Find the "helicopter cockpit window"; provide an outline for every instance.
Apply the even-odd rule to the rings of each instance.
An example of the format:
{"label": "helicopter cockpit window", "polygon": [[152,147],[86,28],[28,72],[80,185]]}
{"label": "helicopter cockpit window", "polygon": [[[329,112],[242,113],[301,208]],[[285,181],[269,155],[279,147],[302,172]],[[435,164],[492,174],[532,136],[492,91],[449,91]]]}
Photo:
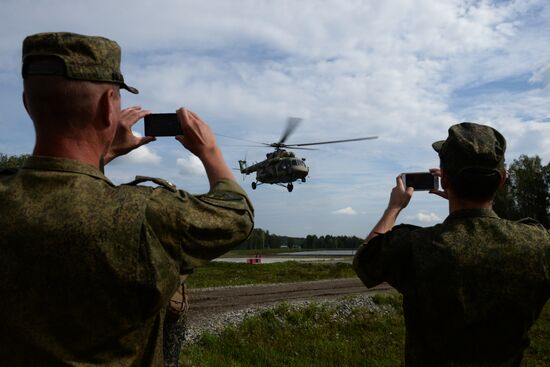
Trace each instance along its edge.
{"label": "helicopter cockpit window", "polygon": [[291,163],[293,166],[297,166],[297,161],[296,160],[292,160]]}

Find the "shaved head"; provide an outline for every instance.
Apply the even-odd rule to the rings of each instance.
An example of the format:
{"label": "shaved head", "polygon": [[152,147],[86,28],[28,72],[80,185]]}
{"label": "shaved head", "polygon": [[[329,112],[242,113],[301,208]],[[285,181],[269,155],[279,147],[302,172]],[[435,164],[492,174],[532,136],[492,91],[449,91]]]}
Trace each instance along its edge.
{"label": "shaved head", "polygon": [[61,76],[34,76],[24,79],[24,87],[25,103],[29,114],[33,121],[38,132],[42,127],[55,130],[61,129],[68,133],[84,129],[96,118],[100,100],[103,94],[111,88],[117,89],[115,95],[119,97],[118,86],[113,84],[71,80]]}

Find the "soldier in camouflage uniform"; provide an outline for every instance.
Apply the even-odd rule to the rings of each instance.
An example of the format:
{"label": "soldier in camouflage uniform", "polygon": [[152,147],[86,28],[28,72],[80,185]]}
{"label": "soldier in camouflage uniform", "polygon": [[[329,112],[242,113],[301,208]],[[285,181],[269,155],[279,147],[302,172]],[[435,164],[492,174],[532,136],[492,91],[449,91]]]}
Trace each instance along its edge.
{"label": "soldier in camouflage uniform", "polygon": [[406,207],[413,194],[413,188],[405,188],[400,176],[391,194],[388,207],[355,256],[354,267],[358,275],[368,288],[385,281],[402,293],[406,327],[405,366],[520,366],[524,349],[529,345],[527,332],[539,315],[550,294],[550,236],[547,230],[531,220],[515,222],[499,218],[492,209],[492,201],[498,187],[505,183],[504,156],[506,144],[504,137],[497,131],[487,126],[470,123],[462,123],[450,127],[447,140],[432,144],[440,158],[440,169],[433,170],[433,174],[441,177],[443,191],[432,192],[449,200],[449,216],[440,224],[426,228],[409,225],[394,226],[399,212]]}
{"label": "soldier in camouflage uniform", "polygon": [[[36,144],[32,155],[20,170],[0,170],[0,364],[10,366],[163,366],[163,325],[168,304],[180,284],[180,276],[222,254],[247,238],[253,227],[253,209],[245,193],[234,180],[210,129],[196,114],[183,108],[177,111],[184,135],[175,138],[203,162],[210,182],[210,191],[203,195],[192,195],[161,179],[139,177],[132,184],[116,186],[103,173],[104,164],[154,139],[135,137],[131,131],[132,125],[149,112],[137,107],[121,110],[120,87],[137,94],[136,89],[126,85],[120,71],[120,47],[106,38],[85,36],[69,33],[45,33],[27,37],[23,44],[24,103],[36,129]],[[153,181],[158,187],[136,185],[147,180]]]}

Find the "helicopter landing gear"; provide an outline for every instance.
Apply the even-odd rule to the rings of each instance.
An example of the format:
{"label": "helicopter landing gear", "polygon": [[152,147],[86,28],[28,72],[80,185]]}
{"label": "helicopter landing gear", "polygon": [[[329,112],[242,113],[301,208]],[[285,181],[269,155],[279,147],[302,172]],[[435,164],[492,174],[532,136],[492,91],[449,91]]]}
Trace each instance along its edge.
{"label": "helicopter landing gear", "polygon": [[252,182],[251,186],[253,190],[255,190],[257,186],[256,182]]}
{"label": "helicopter landing gear", "polygon": [[293,185],[292,183],[288,183],[287,188],[288,192],[292,192],[293,190]]}
{"label": "helicopter landing gear", "polygon": [[306,182],[306,178],[304,177],[305,178],[301,178],[301,182],[304,183]]}

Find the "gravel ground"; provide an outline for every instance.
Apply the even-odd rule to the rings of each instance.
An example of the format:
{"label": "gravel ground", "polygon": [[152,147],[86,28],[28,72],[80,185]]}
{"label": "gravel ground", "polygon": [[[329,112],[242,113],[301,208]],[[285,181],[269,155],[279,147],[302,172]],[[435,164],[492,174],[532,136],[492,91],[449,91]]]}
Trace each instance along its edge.
{"label": "gravel ground", "polygon": [[[219,333],[225,328],[229,326],[235,326],[241,323],[245,318],[253,316],[267,310],[277,307],[277,304],[271,305],[253,306],[236,311],[231,311],[212,315],[207,321],[188,327],[186,333],[186,344],[196,342],[202,333],[207,332],[215,334]],[[391,306],[379,306],[373,302],[372,295],[364,295],[351,296],[335,299],[326,299],[304,300],[285,302],[290,306],[299,309],[311,304],[315,304],[333,308],[335,321],[345,319],[351,314],[352,310],[358,307],[366,307],[376,312],[391,312]]]}

